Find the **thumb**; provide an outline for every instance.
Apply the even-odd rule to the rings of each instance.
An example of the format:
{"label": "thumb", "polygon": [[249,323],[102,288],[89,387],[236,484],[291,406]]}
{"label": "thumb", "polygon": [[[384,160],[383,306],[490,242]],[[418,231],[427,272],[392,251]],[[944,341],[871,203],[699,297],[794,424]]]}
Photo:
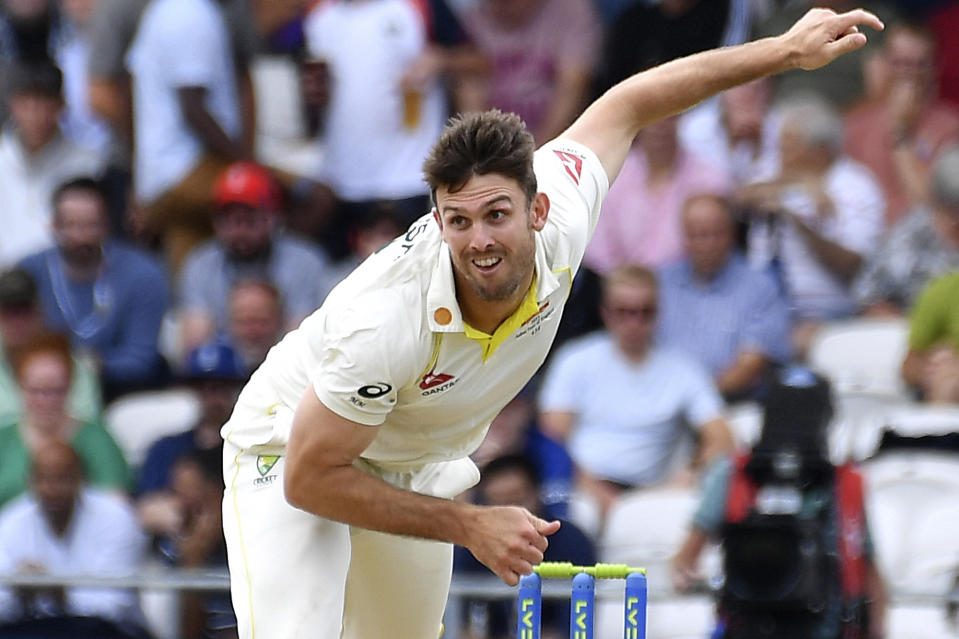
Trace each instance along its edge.
{"label": "thumb", "polygon": [[536,517],[534,524],[537,532],[543,535],[551,535],[558,531],[561,525],[560,520],[547,521]]}
{"label": "thumb", "polygon": [[828,46],[836,57],[858,49],[865,45],[867,41],[866,35],[857,31],[852,32],[847,32]]}

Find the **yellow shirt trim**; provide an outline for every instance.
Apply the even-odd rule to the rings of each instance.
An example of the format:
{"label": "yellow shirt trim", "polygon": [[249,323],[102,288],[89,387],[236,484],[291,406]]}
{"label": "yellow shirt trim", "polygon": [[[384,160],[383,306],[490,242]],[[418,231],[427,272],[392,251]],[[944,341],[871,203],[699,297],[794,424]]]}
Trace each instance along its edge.
{"label": "yellow shirt trim", "polygon": [[536,284],[535,277],[524,300],[514,313],[498,326],[492,335],[486,333],[470,326],[464,321],[464,332],[467,337],[478,342],[483,349],[483,362],[487,361],[501,344],[522,325],[538,313],[540,309],[536,294]]}

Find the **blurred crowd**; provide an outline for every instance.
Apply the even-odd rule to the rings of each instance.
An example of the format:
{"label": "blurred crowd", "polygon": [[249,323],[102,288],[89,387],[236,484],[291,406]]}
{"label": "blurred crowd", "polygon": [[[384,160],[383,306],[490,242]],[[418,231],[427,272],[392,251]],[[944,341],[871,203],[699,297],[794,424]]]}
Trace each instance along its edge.
{"label": "blurred crowd", "polygon": [[[540,144],[561,133],[593,98],[632,73],[699,51],[781,32],[813,4],[844,10],[865,4],[888,25],[865,48],[815,72],[791,72],[738,87],[641,131],[603,208],[552,355],[541,375],[498,416],[475,460],[489,471],[471,499],[514,504],[571,521],[552,559],[591,561],[611,507],[627,492],[668,483],[692,486],[707,466],[739,444],[726,419],[729,404],[763,400],[775,370],[806,358],[824,326],[860,317],[900,318],[910,329],[901,378],[920,402],[959,404],[959,3],[951,1],[639,0],[0,0],[0,526],[0,571],[122,574],[150,561],[186,567],[222,566],[220,430],[243,383],[283,334],[312,312],[356,265],[431,209],[419,166],[451,113],[491,108],[519,112]],[[136,598],[106,590],[44,588],[0,591],[0,619],[10,627],[39,620],[66,633],[93,618],[105,624],[95,636],[140,636],[149,626]],[[187,423],[172,422],[133,459],[120,433],[139,427],[106,419],[113,404],[175,389],[188,388],[198,406]],[[230,637],[229,598],[194,593],[186,597],[172,637]],[[468,608],[473,637],[506,636],[507,611],[476,605]],[[483,570],[461,556],[456,569]]]}

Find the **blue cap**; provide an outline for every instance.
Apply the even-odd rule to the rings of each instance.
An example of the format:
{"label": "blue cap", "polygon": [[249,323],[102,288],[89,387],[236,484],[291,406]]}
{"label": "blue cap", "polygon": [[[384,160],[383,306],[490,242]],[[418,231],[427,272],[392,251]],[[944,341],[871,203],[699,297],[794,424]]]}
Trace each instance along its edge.
{"label": "blue cap", "polygon": [[220,342],[210,342],[192,350],[187,357],[186,377],[193,380],[204,379],[245,381],[248,376],[247,368],[237,352],[227,344]]}

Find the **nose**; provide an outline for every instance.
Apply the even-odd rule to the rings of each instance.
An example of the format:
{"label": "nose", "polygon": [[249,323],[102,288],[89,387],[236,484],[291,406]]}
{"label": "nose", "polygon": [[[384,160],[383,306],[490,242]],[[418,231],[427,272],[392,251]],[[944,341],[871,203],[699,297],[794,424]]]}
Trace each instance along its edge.
{"label": "nose", "polygon": [[469,245],[471,250],[480,252],[487,251],[496,244],[490,229],[485,224],[475,224],[472,229],[469,240]]}

